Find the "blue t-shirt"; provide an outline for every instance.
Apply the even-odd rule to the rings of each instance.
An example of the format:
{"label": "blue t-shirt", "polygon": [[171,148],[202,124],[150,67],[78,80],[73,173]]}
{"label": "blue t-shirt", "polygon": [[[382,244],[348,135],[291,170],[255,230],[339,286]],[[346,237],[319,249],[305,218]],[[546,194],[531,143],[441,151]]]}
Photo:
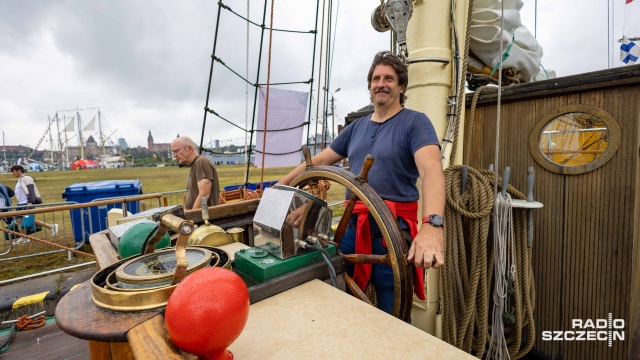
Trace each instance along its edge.
{"label": "blue t-shirt", "polygon": [[348,158],[351,173],[360,174],[365,158],[369,153],[375,157],[374,163],[368,174],[368,182],[382,199],[398,202],[411,202],[419,199],[419,194],[416,184],[419,173],[415,163],[414,156],[415,152],[426,145],[439,145],[437,135],[431,122],[425,114],[407,109],[403,109],[395,115],[382,123],[373,122],[370,115],[359,119],[348,125],[330,145],[331,149],[341,156]]}

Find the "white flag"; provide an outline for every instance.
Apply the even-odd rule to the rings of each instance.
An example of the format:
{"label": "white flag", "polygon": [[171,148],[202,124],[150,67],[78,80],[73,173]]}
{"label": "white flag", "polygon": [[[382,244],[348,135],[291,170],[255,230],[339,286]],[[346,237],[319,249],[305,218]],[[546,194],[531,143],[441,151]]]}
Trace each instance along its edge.
{"label": "white flag", "polygon": [[264,148],[264,168],[270,167],[291,166],[299,164],[301,160],[301,145],[309,93],[305,92],[271,88],[269,92],[269,107],[268,112],[265,111],[266,97],[266,89],[262,87],[259,90],[259,107],[257,127],[258,133],[256,144],[255,166],[262,167],[265,112],[268,116],[266,142]]}
{"label": "white flag", "polygon": [[64,132],[73,132],[74,130],[74,118],[71,118],[71,119],[67,125],[66,126],[64,130]]}
{"label": "white flag", "polygon": [[82,131],[95,131],[95,120],[96,116],[94,114],[94,116],[90,122],[84,127]]}

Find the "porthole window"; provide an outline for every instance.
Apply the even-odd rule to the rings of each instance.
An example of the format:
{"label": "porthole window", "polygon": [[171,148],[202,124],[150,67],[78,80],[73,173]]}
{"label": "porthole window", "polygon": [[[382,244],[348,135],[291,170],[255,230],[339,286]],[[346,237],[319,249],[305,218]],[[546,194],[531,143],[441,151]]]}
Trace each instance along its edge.
{"label": "porthole window", "polygon": [[582,105],[568,105],[558,109],[538,122],[531,133],[530,142],[530,150],[535,160],[542,166],[551,171],[563,174],[578,174],[590,171],[601,166],[611,158],[617,149],[620,137],[619,127],[611,115],[601,109],[592,106]]}

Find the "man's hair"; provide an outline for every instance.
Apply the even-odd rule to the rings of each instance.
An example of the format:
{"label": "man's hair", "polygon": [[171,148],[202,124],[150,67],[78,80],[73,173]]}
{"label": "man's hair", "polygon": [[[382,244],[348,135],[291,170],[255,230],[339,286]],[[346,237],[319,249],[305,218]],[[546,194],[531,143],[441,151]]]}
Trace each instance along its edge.
{"label": "man's hair", "polygon": [[[368,73],[367,79],[368,83],[368,87],[370,90],[371,86],[372,77],[375,67],[379,65],[388,65],[393,67],[398,77],[398,84],[406,91],[408,84],[408,68],[406,64],[397,56],[393,55],[390,51],[380,51],[375,55]],[[403,106],[407,98],[404,92],[400,94],[400,104]]]}
{"label": "man's hair", "polygon": [[186,136],[182,136],[175,139],[174,138],[175,143],[181,146],[191,146],[196,150],[198,149],[197,145],[195,143],[190,137]]}
{"label": "man's hair", "polygon": [[24,173],[25,171],[24,167],[20,165],[15,165],[11,167],[10,171],[12,172],[18,170]]}

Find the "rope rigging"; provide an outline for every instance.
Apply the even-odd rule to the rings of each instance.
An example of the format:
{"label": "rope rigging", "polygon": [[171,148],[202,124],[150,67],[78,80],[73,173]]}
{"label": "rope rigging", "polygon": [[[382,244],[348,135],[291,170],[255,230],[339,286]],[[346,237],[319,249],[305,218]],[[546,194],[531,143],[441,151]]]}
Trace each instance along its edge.
{"label": "rope rigging", "polygon": [[228,5],[226,5],[221,1],[219,1],[219,5],[226,10],[235,15],[241,19],[251,24],[264,29],[269,29],[270,31],[296,33],[304,34],[313,33],[313,34],[318,33],[316,29],[306,31],[296,30],[280,29],[276,29],[271,27],[267,28],[264,24],[258,24],[232,10]]}
{"label": "rope rigging", "polygon": [[[265,142],[266,140],[266,132],[291,130],[303,126],[309,126],[311,115],[310,110],[307,121],[288,129],[281,129],[269,130],[266,126],[268,111],[265,111],[265,131],[255,129],[258,103],[258,91],[261,86],[266,86],[266,106],[268,106],[269,88],[273,86],[303,84],[309,84],[312,91],[314,80],[313,76],[315,65],[315,51],[317,31],[318,8],[316,8],[316,20],[315,29],[302,31],[298,30],[292,30],[278,29],[274,28],[274,2],[272,1],[270,9],[271,13],[269,26],[265,25],[267,9],[267,0],[265,0],[262,20],[261,25],[249,19],[249,14],[245,17],[239,14],[221,1],[218,2],[218,10],[211,61],[209,78],[200,143],[200,151],[206,151],[216,155],[218,153],[206,150],[203,146],[206,126],[207,114],[211,113],[221,119],[246,133],[251,134],[248,146],[244,143],[248,150],[244,151],[249,154],[253,152],[272,155],[264,150],[260,152],[252,148],[253,138],[253,133],[263,131]],[[247,30],[250,24],[261,29],[260,43],[258,53],[258,58],[256,74],[256,80],[252,82],[224,62],[216,53],[220,21],[222,9],[247,22]],[[300,81],[276,82],[271,82],[271,54],[273,34],[274,31],[302,34],[312,34],[314,38],[313,62],[311,68],[311,77],[305,80]],[[209,103],[212,87],[213,73],[214,63],[218,63],[247,84],[255,88],[251,124],[250,129],[243,128],[239,126],[213,110]],[[260,83],[260,74],[264,41],[265,30],[269,30],[269,35],[267,77],[266,83]],[[245,173],[248,173],[250,161],[246,161],[247,168]],[[309,109],[311,109],[312,97],[309,97]],[[319,0],[317,2],[319,8]]]}

